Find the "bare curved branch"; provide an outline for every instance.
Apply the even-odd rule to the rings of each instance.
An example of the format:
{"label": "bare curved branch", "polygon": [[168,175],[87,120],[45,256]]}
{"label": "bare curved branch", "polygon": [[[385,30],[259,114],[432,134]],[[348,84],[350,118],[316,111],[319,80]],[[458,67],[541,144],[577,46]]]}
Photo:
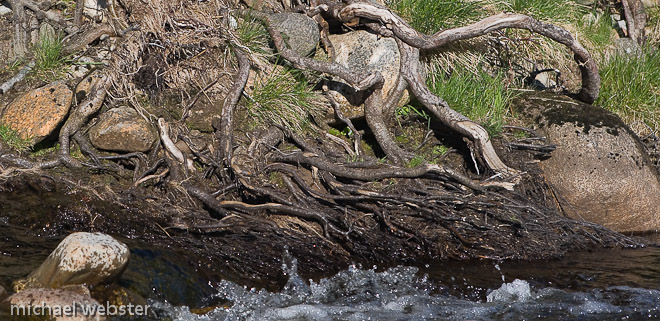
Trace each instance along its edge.
{"label": "bare curved branch", "polygon": [[599,95],[600,81],[597,65],[588,52],[578,41],[574,39],[568,31],[560,27],[539,21],[529,16],[511,13],[503,13],[491,16],[470,25],[441,31],[433,35],[426,35],[417,31],[389,9],[367,3],[358,2],[329,9],[340,21],[349,21],[356,17],[360,17],[379,21],[384,25],[380,28],[391,30],[398,39],[413,47],[426,50],[438,48],[455,41],[473,38],[506,28],[525,29],[540,34],[564,45],[573,51],[574,57],[580,68],[582,77],[582,87],[578,95],[579,99],[587,103],[593,103]]}

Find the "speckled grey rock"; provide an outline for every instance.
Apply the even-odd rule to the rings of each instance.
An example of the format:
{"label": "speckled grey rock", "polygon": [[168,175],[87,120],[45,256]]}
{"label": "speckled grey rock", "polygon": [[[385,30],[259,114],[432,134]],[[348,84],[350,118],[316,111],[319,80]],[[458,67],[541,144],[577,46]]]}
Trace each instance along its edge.
{"label": "speckled grey rock", "polygon": [[109,110],[101,115],[97,124],[91,127],[89,131],[89,137],[92,144],[97,148],[110,151],[129,152],[144,152],[149,150],[152,145],[158,138],[155,131],[150,124],[139,115],[133,108],[127,107],[117,107]]}
{"label": "speckled grey rock", "polygon": [[660,230],[660,181],[657,171],[652,165],[638,137],[614,114],[601,108],[576,101],[564,96],[547,93],[537,93],[521,97],[515,104],[520,116],[537,127],[540,134],[546,136],[549,143],[558,145],[557,149],[551,153],[551,157],[540,162],[540,167],[546,180],[550,184],[559,204],[559,209],[574,219],[590,221],[620,232]]}
{"label": "speckled grey rock", "polygon": [[302,56],[307,56],[314,52],[318,44],[320,37],[320,33],[316,22],[311,18],[304,14],[294,13],[277,13],[271,15],[272,20],[274,20],[276,28],[282,33],[288,45],[293,51]]}
{"label": "speckled grey rock", "polygon": [[[334,45],[336,57],[334,61],[358,73],[366,74],[377,71],[381,73],[385,80],[382,91],[383,98],[387,97],[397,84],[400,65],[400,54],[395,40],[391,38],[381,37],[363,30],[359,30],[339,35],[330,35],[330,40]],[[360,117],[364,115],[363,105],[366,98],[362,93],[356,91],[340,79],[334,79],[328,85],[330,95],[340,106],[343,113],[350,118]],[[398,104],[403,106],[408,100],[407,92]]]}
{"label": "speckled grey rock", "polygon": [[119,277],[124,270],[128,263],[130,253],[127,246],[108,235],[100,233],[77,232],[67,236],[47,258],[44,262],[25,279],[14,282],[14,290],[19,293],[26,289],[37,288],[60,288],[71,285],[84,284],[89,286],[111,281]]}

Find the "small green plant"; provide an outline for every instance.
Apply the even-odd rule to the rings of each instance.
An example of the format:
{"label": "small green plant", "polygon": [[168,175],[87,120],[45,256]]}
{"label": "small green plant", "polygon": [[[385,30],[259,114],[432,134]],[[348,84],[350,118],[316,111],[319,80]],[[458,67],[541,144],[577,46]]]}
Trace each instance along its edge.
{"label": "small green plant", "polygon": [[406,165],[407,167],[412,168],[419,166],[425,163],[426,161],[423,156],[419,155],[415,155],[414,157],[410,159]]}
{"label": "small green plant", "polygon": [[0,139],[9,147],[14,150],[18,152],[24,152],[29,150],[31,146],[31,143],[29,139],[25,139],[21,138],[19,134],[14,130],[8,126],[0,123]]}
{"label": "small green plant", "polygon": [[39,147],[35,146],[35,150],[31,153],[32,156],[37,157],[41,157],[51,155],[58,151],[60,148],[59,142],[53,146],[39,149],[37,148]]}
{"label": "small green plant", "polygon": [[647,28],[648,32],[647,33],[648,37],[647,41],[649,45],[654,46],[657,48],[660,47],[660,7],[656,7],[652,8],[646,8],[647,18]]}
{"label": "small green plant", "polygon": [[271,74],[265,75],[261,78],[257,79],[254,90],[249,96],[247,107],[248,115],[257,121],[255,125],[276,124],[288,128],[295,131],[301,131],[307,128],[309,124],[310,117],[320,114],[322,109],[320,105],[317,101],[317,97],[311,87],[298,71],[281,68],[276,68]]}
{"label": "small green plant", "polygon": [[253,52],[266,55],[270,55],[269,46],[270,37],[267,31],[260,21],[251,15],[247,13],[239,23],[236,30],[236,34],[242,45],[246,46],[248,48]]}
{"label": "small green plant", "polygon": [[441,145],[435,145],[433,148],[431,153],[433,157],[443,156],[447,154],[449,152],[449,148],[447,146]]}
{"label": "small green plant", "polygon": [[530,135],[527,131],[521,130],[517,130],[519,131],[515,131],[513,135],[515,139],[522,139],[529,138],[530,136]]}
{"label": "small green plant", "polygon": [[504,0],[496,2],[501,10],[514,12],[529,15],[537,19],[545,21],[560,22],[569,23],[577,21],[584,13],[585,7],[578,5],[574,0]]}
{"label": "small green plant", "polygon": [[578,20],[577,25],[581,37],[589,40],[596,48],[601,49],[609,45],[613,36],[612,32],[614,30],[612,26],[611,18],[607,11],[603,12],[594,11],[590,14],[585,15],[582,19]]}
{"label": "small green plant", "polygon": [[428,82],[429,87],[434,94],[446,100],[450,107],[485,127],[491,135],[498,135],[501,131],[501,127],[508,112],[509,103],[515,95],[513,91],[508,90],[504,76],[500,74],[493,76],[481,71],[476,75],[460,67],[453,70],[449,75],[442,73],[434,73],[429,75]]}
{"label": "small green plant", "polygon": [[62,52],[63,46],[62,40],[60,37],[53,35],[47,35],[42,37],[41,37],[35,47],[35,52],[36,68],[43,70],[52,70],[61,67],[66,62]]}
{"label": "small green plant", "polygon": [[477,20],[485,15],[482,5],[485,1],[463,0],[446,1],[432,0],[389,0],[388,5],[396,11],[401,16],[409,22],[412,27],[421,32],[428,34],[434,33],[442,29],[450,28],[460,26]]}
{"label": "small green plant", "polygon": [[430,125],[431,117],[427,114],[425,110],[411,105],[406,105],[396,108],[395,113],[396,119],[400,127],[402,126],[400,122],[400,118],[403,117],[407,118],[415,115],[423,119],[427,122],[427,130],[430,129]]}
{"label": "small green plant", "polygon": [[660,125],[660,110],[658,106],[660,102],[660,50],[646,46],[639,55],[613,55],[600,66],[601,86],[600,94],[596,104],[616,113],[623,118],[626,123],[631,124],[642,121],[653,129],[658,129]]}

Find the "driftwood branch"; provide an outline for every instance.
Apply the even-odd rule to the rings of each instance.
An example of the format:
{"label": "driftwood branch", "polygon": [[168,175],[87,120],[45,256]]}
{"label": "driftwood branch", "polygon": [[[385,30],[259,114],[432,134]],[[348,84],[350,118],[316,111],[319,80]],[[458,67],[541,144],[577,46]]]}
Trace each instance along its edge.
{"label": "driftwood branch", "polygon": [[435,49],[456,41],[468,39],[484,35],[499,30],[508,28],[525,29],[547,37],[566,46],[573,51],[575,59],[579,66],[582,76],[582,87],[578,95],[579,100],[592,104],[598,96],[600,85],[600,79],[597,66],[586,49],[574,39],[568,31],[555,25],[544,23],[525,15],[509,13],[504,13],[491,16],[467,26],[445,30],[432,35],[423,34],[414,29],[397,15],[387,8],[362,2],[357,2],[348,5],[338,4],[331,6],[330,11],[339,21],[350,21],[356,17],[360,17],[378,21],[382,24],[382,28],[390,31],[399,39],[414,48],[426,50]]}
{"label": "driftwood branch", "polygon": [[628,32],[628,37],[634,41],[640,44],[644,44],[645,38],[646,14],[644,10],[644,6],[640,0],[622,0],[623,9]]}
{"label": "driftwood branch", "polygon": [[251,64],[247,55],[241,48],[233,48],[238,61],[238,71],[228,95],[226,96],[221,112],[220,110],[221,119],[220,128],[216,129],[215,135],[221,145],[218,151],[219,160],[223,162],[228,166],[231,164],[233,145],[233,125],[234,111],[247,82]]}
{"label": "driftwood branch", "polygon": [[1,85],[0,86],[0,95],[5,93],[9,91],[14,85],[22,80],[32,69],[35,65],[35,61],[30,61],[27,65],[20,69],[20,71],[14,76],[5,82]]}

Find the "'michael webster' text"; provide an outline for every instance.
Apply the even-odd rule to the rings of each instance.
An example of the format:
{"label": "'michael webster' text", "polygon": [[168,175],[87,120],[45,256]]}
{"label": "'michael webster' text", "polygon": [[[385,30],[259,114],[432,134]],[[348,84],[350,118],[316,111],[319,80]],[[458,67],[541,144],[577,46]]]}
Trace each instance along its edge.
{"label": "'michael webster' text", "polygon": [[11,305],[10,312],[12,316],[43,316],[47,315],[51,317],[65,317],[88,316],[144,316],[148,314],[149,310],[149,306],[145,305],[136,305],[132,304],[120,305],[116,305],[106,302],[105,305],[92,303],[86,303],[74,302],[69,305],[47,305],[44,301],[39,305]]}

